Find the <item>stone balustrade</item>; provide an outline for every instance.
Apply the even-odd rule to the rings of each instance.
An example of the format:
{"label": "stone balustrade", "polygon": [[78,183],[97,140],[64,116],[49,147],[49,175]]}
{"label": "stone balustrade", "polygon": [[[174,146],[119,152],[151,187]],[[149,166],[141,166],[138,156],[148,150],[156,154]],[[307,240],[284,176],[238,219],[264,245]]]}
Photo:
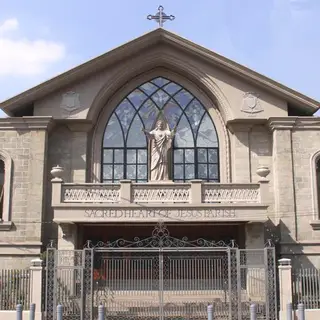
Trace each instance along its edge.
{"label": "stone balustrade", "polygon": [[52,181],[52,206],[54,210],[54,221],[62,225],[67,225],[77,223],[88,223],[149,222],[161,220],[165,221],[206,222],[232,222],[239,221],[264,222],[268,220],[268,208],[270,203],[269,182],[266,178],[269,169],[264,167],[259,168],[259,183],[208,183],[201,180],[193,180],[184,183],[168,181],[137,183],[127,180],[122,180],[118,183],[67,183],[62,180],[63,168],[56,166],[50,171],[54,177]]}
{"label": "stone balustrade", "polygon": [[219,183],[205,183],[200,180],[194,180],[184,183],[165,182],[157,183],[134,183],[129,180],[123,180],[119,183],[109,184],[88,183],[82,184],[64,183],[61,181],[54,182],[54,187],[59,189],[58,199],[61,199],[61,203],[111,203],[115,204],[142,203],[190,203],[261,203],[263,197],[262,193],[265,186],[258,183],[236,184],[229,183],[225,184]]}

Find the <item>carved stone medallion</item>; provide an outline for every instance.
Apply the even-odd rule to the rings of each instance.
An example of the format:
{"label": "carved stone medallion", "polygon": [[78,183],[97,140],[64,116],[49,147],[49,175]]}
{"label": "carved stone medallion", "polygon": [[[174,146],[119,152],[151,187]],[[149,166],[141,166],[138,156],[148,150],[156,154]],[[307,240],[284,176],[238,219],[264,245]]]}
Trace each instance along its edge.
{"label": "carved stone medallion", "polygon": [[62,99],[60,107],[62,112],[62,116],[65,117],[72,117],[72,114],[76,111],[81,107],[80,102],[80,97],[79,93],[78,93],[71,91],[62,95]]}
{"label": "carved stone medallion", "polygon": [[263,110],[260,103],[259,98],[257,94],[252,92],[248,92],[244,94],[242,103],[241,110],[242,112],[247,113],[253,115],[257,113],[262,112]]}

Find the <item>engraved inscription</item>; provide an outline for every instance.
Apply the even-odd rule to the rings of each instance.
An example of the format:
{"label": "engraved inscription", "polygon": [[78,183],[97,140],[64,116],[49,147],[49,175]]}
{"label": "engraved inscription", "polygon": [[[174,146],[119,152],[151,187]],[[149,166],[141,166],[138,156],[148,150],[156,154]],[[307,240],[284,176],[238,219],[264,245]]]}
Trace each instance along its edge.
{"label": "engraved inscription", "polygon": [[84,216],[87,218],[101,218],[110,219],[114,218],[121,219],[137,219],[160,218],[175,219],[179,220],[188,219],[207,219],[209,220],[215,218],[235,218],[237,215],[235,209],[212,209],[190,210],[185,210],[147,209],[91,209],[89,210],[85,210]]}

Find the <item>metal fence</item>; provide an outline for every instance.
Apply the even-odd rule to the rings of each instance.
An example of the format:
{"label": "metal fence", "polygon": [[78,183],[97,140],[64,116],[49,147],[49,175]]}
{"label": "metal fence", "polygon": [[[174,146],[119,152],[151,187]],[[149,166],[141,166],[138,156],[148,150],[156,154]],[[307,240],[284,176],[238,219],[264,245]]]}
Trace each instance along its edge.
{"label": "metal fence", "polygon": [[202,239],[189,241],[185,238],[179,239],[172,237],[166,227],[161,224],[154,229],[151,237],[131,241],[119,239],[114,242],[100,243],[93,245],[89,242],[83,250],[57,250],[51,246],[47,251],[46,306],[46,320],[56,320],[56,305],[63,305],[63,319],[69,320],[80,319],[91,320],[97,318],[99,305],[104,305],[109,319],[115,320],[132,319],[206,319],[208,304],[214,303],[214,316],[218,319],[227,319],[238,320],[248,319],[250,315],[250,304],[255,303],[259,319],[276,320],[277,303],[275,283],[275,249],[269,246],[262,249],[238,249],[233,242],[229,244]]}
{"label": "metal fence", "polygon": [[306,309],[320,309],[320,269],[313,269],[292,269],[293,285],[293,305],[296,309],[299,303],[303,303]]}
{"label": "metal fence", "polygon": [[0,271],[0,310],[15,310],[17,304],[21,304],[26,309],[30,307],[30,270],[10,270],[4,269]]}

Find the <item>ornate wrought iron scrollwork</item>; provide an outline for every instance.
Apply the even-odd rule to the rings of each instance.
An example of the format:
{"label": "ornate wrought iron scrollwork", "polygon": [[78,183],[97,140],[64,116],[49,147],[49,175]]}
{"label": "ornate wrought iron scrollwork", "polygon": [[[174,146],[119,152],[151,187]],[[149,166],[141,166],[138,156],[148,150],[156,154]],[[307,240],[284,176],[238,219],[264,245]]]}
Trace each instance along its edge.
{"label": "ornate wrought iron scrollwork", "polygon": [[126,240],[122,238],[115,241],[110,241],[106,242],[100,241],[95,244],[90,240],[86,241],[85,248],[150,248],[189,248],[193,247],[222,248],[234,248],[238,247],[235,240],[231,240],[229,244],[223,241],[215,241],[207,240],[203,238],[199,238],[195,240],[189,240],[188,237],[183,237],[180,239],[171,236],[167,227],[161,220],[154,228],[150,237],[144,238],[143,239],[136,237],[132,240]]}

